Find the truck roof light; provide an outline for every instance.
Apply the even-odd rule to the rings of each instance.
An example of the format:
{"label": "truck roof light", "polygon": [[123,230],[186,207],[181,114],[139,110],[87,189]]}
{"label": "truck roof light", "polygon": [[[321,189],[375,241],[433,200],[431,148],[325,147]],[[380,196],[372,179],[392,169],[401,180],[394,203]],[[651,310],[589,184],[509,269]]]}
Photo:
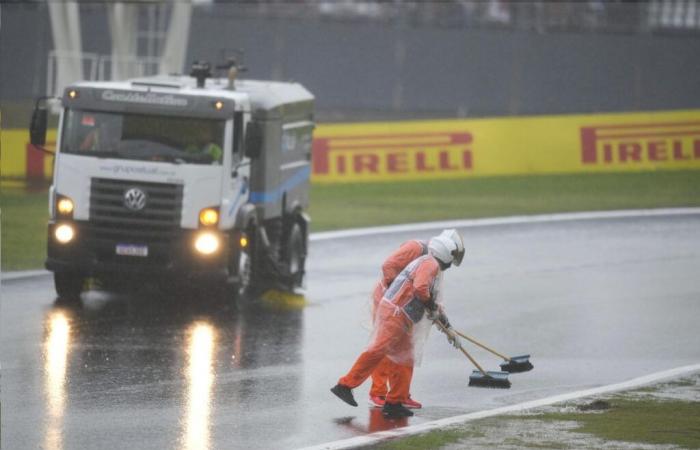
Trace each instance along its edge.
{"label": "truck roof light", "polygon": [[73,89],[68,92],[68,96],[70,99],[74,99],[77,98],[79,92]]}
{"label": "truck roof light", "polygon": [[190,75],[196,79],[198,89],[199,88],[204,88],[206,79],[211,77],[211,66],[208,62],[202,61],[197,61],[193,63],[191,70]]}

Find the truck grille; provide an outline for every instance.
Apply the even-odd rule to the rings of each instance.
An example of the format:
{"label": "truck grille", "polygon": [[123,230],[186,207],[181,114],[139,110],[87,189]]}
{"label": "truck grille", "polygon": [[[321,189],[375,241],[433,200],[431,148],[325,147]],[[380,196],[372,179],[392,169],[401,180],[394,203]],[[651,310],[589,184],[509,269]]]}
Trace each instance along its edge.
{"label": "truck grille", "polygon": [[[90,233],[93,238],[118,242],[141,243],[145,244],[170,241],[180,226],[183,190],[182,185],[161,183],[136,182],[132,181],[97,178],[92,178],[90,194]],[[146,194],[145,206],[136,212],[125,205],[125,193],[132,188],[138,188]]]}

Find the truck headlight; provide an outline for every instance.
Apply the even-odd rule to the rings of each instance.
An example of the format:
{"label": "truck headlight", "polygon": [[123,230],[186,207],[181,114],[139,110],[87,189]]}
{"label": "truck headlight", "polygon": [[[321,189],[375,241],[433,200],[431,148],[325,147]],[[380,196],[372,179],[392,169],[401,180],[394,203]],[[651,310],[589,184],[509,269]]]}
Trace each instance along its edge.
{"label": "truck headlight", "polygon": [[67,224],[63,224],[56,227],[54,231],[54,235],[56,239],[59,243],[66,244],[72,241],[75,235],[74,229],[71,225]]}
{"label": "truck headlight", "polygon": [[200,253],[204,255],[210,255],[214,253],[218,250],[220,245],[220,241],[219,237],[215,234],[210,232],[202,232],[196,237],[194,245],[196,250]]}
{"label": "truck headlight", "polygon": [[69,198],[61,195],[57,195],[57,199],[56,208],[59,215],[65,216],[69,216],[73,213],[74,205],[73,201]]}

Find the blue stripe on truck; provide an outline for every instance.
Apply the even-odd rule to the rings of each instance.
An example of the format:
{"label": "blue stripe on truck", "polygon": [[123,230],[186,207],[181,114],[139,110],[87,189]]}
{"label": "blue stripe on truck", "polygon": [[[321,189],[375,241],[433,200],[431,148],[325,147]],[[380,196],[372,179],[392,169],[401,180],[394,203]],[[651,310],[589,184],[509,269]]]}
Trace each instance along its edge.
{"label": "blue stripe on truck", "polygon": [[250,192],[249,201],[254,204],[259,203],[269,203],[279,201],[284,193],[296,187],[297,185],[309,180],[311,171],[310,165],[308,165],[301,169],[281,184],[275,190],[258,192],[252,191]]}

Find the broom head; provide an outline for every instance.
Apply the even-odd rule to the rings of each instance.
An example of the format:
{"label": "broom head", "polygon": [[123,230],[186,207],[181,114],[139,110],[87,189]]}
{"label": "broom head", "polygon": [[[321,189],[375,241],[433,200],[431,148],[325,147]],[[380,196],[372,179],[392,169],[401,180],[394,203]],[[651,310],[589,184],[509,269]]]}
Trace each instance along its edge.
{"label": "broom head", "polygon": [[532,364],[529,360],[530,356],[529,354],[527,355],[515,356],[510,358],[510,360],[500,364],[501,370],[505,372],[514,373],[526,372],[532,370],[534,366]]}
{"label": "broom head", "polygon": [[491,388],[507,389],[511,387],[511,383],[508,379],[508,372],[492,371],[488,371],[485,376],[481,371],[474,370],[469,379],[469,386]]}

